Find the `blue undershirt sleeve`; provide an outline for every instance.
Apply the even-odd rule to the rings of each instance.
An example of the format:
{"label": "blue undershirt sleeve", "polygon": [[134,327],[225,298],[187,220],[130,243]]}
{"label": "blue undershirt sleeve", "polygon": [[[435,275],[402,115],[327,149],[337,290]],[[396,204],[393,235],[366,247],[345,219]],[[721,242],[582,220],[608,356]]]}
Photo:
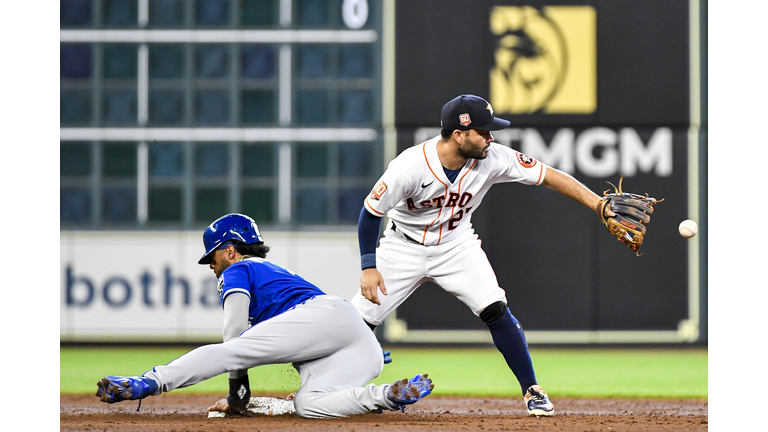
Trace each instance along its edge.
{"label": "blue undershirt sleeve", "polygon": [[364,206],[361,210],[358,223],[358,239],[361,257],[361,266],[362,270],[376,267],[376,258],[375,254],[378,241],[381,222],[382,218],[371,214]]}

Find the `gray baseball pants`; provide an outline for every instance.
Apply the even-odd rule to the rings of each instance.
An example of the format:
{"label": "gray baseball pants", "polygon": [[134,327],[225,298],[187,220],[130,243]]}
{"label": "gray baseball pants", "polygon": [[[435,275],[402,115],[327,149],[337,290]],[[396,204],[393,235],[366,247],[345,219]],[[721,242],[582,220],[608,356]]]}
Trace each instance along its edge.
{"label": "gray baseball pants", "polygon": [[299,373],[301,385],[294,400],[296,412],[300,417],[317,418],[337,417],[374,411],[396,409],[386,397],[387,385],[366,384],[378,376],[383,368],[382,350],[376,338],[352,305],[343,298],[323,294],[277,316],[254,325],[240,336],[223,343],[202,346],[163,366],[157,366],[143,375],[160,383],[158,393],[190,386],[223,373],[271,364],[292,363]]}

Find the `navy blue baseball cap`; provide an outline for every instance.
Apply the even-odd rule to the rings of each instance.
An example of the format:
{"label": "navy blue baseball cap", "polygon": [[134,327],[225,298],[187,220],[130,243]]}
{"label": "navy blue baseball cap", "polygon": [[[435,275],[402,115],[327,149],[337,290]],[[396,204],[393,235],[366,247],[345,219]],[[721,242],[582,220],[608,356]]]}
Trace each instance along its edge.
{"label": "navy blue baseball cap", "polygon": [[493,131],[503,129],[510,125],[509,121],[499,118],[493,116],[493,110],[489,102],[478,96],[466,94],[457,97],[451,100],[444,105],[441,112],[441,128],[445,130],[465,130],[474,129],[484,131]]}

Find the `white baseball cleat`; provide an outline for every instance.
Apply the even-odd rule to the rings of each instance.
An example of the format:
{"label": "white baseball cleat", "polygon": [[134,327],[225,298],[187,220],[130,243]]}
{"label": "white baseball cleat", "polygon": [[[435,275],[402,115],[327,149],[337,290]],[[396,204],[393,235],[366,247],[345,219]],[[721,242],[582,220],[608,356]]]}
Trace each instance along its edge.
{"label": "white baseball cleat", "polygon": [[554,406],[550,401],[545,391],[538,385],[533,385],[527,389],[524,399],[527,407],[528,416],[552,416],[554,413]]}

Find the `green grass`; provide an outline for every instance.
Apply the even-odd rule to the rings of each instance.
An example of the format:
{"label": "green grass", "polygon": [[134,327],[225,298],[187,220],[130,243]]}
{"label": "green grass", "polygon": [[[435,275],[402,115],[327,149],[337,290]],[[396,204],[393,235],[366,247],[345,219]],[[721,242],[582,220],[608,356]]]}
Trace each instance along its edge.
{"label": "green grass", "polygon": [[[551,396],[564,397],[633,398],[708,398],[708,354],[706,350],[674,349],[534,349],[531,353],[538,380]],[[517,397],[521,395],[517,382],[499,353],[493,348],[484,349],[404,348],[391,348],[393,360],[373,383],[382,384],[420,373],[428,373],[436,385],[435,394],[460,396]],[[187,352],[188,348],[60,348],[60,393],[94,393],[98,379],[106,375],[139,375],[156,365],[165,364]],[[298,390],[299,376],[289,364],[258,367],[249,372],[253,392],[285,394]],[[228,377],[224,374],[177,392],[204,393],[226,393]]]}

